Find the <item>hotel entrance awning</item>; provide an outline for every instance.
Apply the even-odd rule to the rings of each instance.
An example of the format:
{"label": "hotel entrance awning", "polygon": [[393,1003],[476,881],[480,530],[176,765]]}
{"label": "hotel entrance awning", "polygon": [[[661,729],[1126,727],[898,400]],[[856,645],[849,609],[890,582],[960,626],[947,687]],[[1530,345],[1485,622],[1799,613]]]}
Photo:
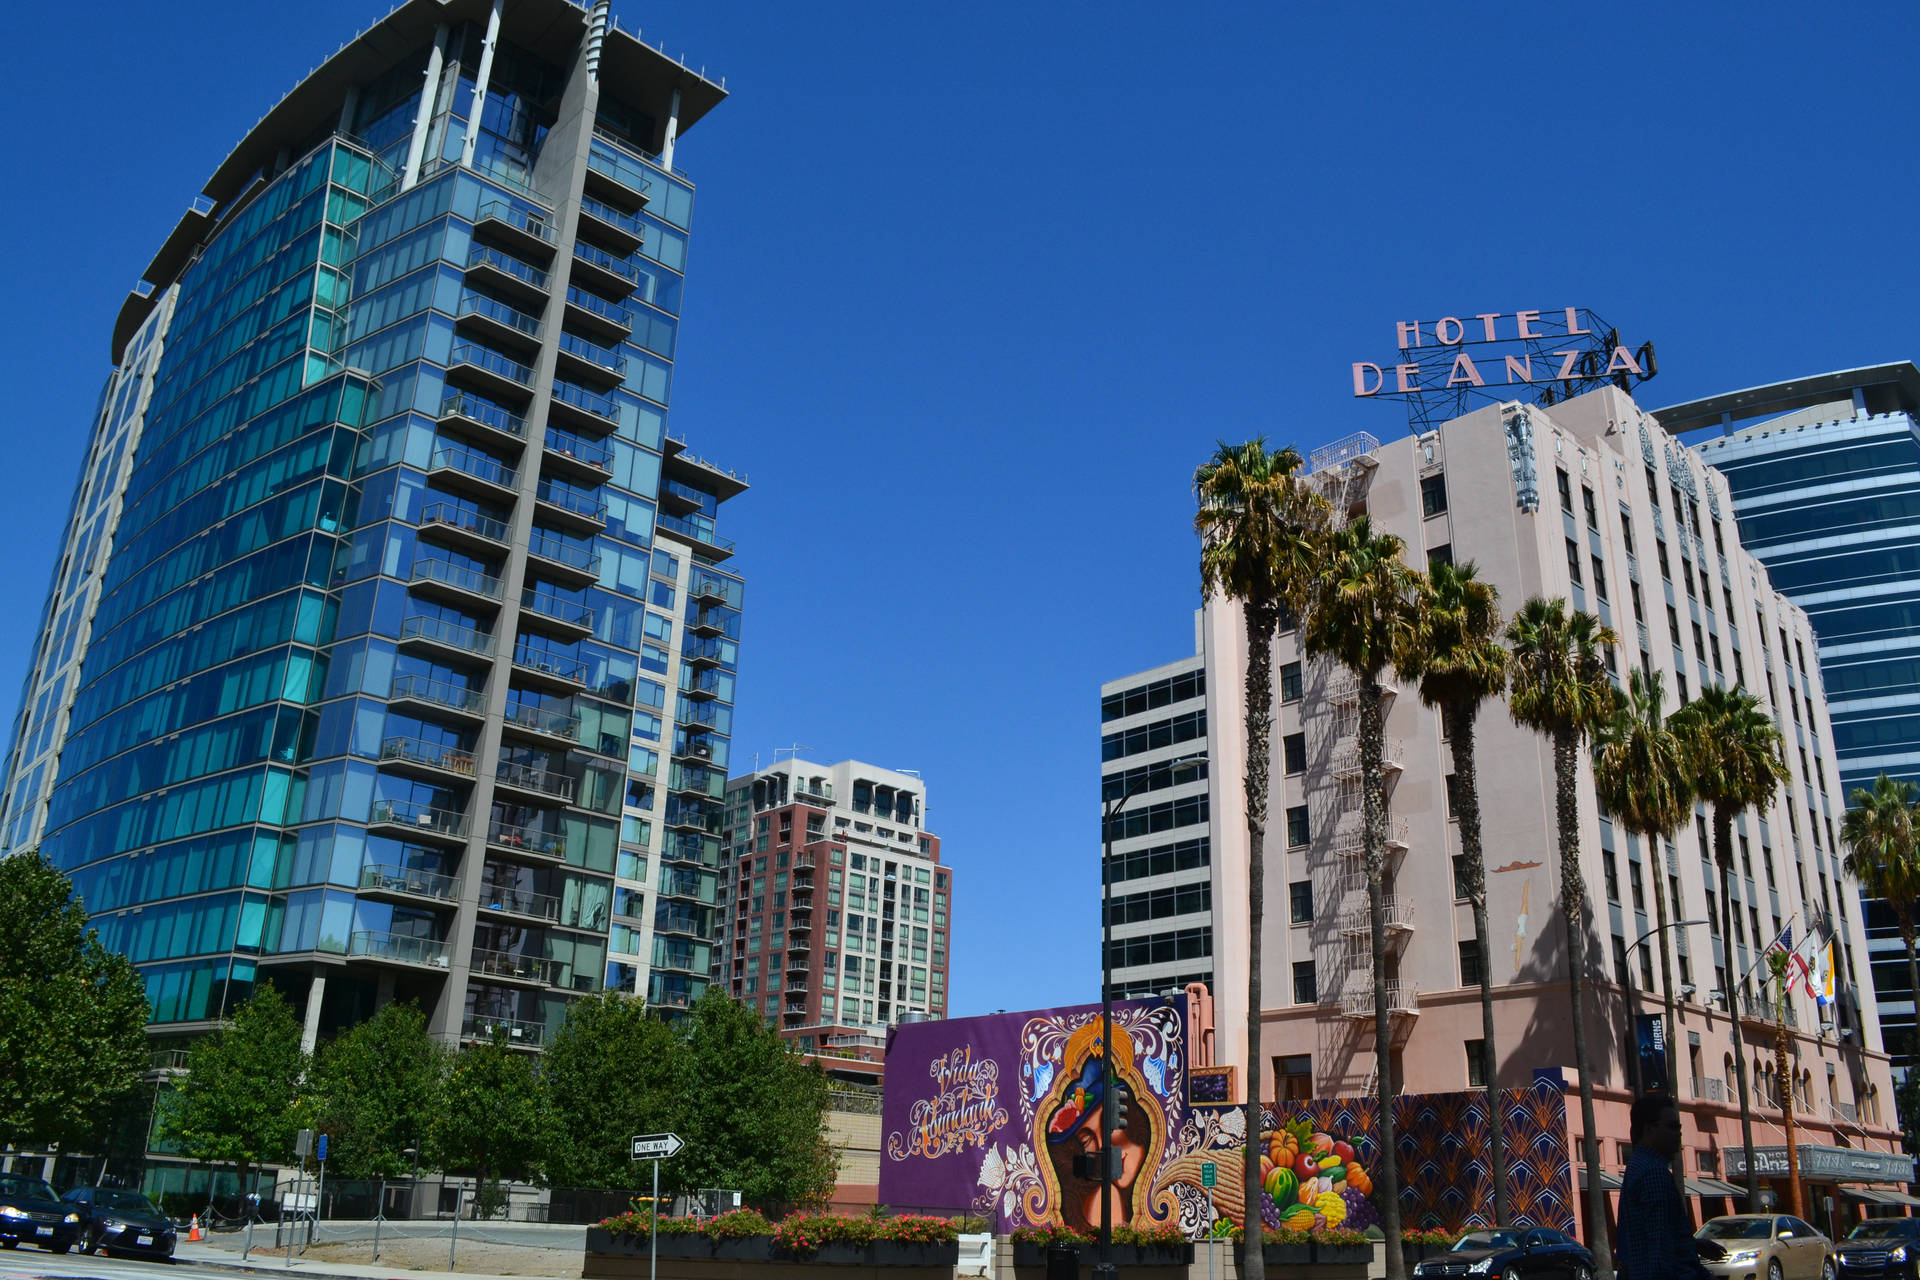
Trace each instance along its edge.
{"label": "hotel entrance awning", "polygon": [[1871,1203],[1896,1206],[1920,1206],[1920,1199],[1900,1192],[1874,1188],[1842,1187],[1843,1194],[1851,1198]]}
{"label": "hotel entrance awning", "polygon": [[1737,1197],[1745,1195],[1745,1189],[1717,1179],[1708,1177],[1685,1178],[1685,1187],[1689,1195],[1704,1197]]}

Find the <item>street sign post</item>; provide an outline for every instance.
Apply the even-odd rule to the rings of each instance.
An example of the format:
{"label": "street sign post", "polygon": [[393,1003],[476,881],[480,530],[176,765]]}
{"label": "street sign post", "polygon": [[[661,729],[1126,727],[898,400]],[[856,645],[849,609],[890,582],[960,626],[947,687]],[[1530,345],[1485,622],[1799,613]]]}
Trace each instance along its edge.
{"label": "street sign post", "polygon": [[650,1160],[653,1166],[652,1178],[653,1192],[650,1204],[649,1255],[649,1280],[656,1280],[657,1264],[659,1177],[660,1160],[677,1155],[684,1148],[685,1142],[676,1134],[669,1132],[657,1134],[632,1136],[630,1144],[630,1155],[633,1160]]}

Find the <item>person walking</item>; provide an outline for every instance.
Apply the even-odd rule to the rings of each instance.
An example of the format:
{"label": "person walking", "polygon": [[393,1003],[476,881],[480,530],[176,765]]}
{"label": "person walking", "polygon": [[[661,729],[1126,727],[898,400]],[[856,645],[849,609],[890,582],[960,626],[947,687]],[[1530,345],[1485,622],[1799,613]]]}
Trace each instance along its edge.
{"label": "person walking", "polygon": [[1691,1217],[1674,1182],[1672,1162],[1682,1145],[1682,1120],[1676,1101],[1667,1094],[1649,1094],[1634,1100],[1630,1115],[1630,1132],[1633,1148],[1622,1182],[1619,1202],[1617,1268],[1627,1280],[1712,1280],[1712,1274],[1702,1265],[1695,1247]]}

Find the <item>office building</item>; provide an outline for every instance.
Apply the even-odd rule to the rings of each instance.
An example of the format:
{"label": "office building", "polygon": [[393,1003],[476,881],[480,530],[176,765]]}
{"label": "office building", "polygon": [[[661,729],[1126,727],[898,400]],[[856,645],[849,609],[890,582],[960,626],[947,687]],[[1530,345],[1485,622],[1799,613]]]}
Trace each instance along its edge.
{"label": "office building", "polygon": [[[1207,673],[1201,648],[1200,614],[1195,615],[1195,655],[1101,685],[1102,810],[1121,801],[1111,825],[1112,851],[1107,873],[1114,944],[1112,979],[1115,998],[1136,998],[1213,980],[1213,909],[1209,801],[1205,760],[1209,717]],[[1169,761],[1190,761],[1197,766],[1171,778]]]}
{"label": "office building", "polygon": [[[1607,387],[1548,406],[1495,403],[1387,444],[1357,435],[1312,452],[1311,475],[1342,521],[1362,512],[1406,541],[1409,564],[1474,561],[1510,615],[1532,596],[1565,597],[1619,634],[1606,659],[1621,683],[1633,665],[1663,673],[1671,709],[1709,686],[1743,686],[1757,694],[1784,734],[1791,783],[1735,824],[1735,873],[1724,886],[1713,864],[1706,809],[1657,851],[1598,811],[1585,758],[1580,768],[1581,867],[1590,901],[1586,1016],[1606,1164],[1617,1171],[1624,1158],[1630,1090],[1624,1043],[1630,1013],[1659,1009],[1655,945],[1631,946],[1653,927],[1655,876],[1665,882],[1671,919],[1712,921],[1672,931],[1678,1015],[1668,1061],[1685,1113],[1686,1174],[1712,1178],[1739,1142],[1729,1010],[1745,1021],[1763,1143],[1777,1074],[1770,1054],[1750,1049],[1774,1036],[1762,952],[1783,931],[1833,937],[1839,1001],[1827,1010],[1800,992],[1787,1002],[1803,1143],[1885,1147],[1898,1134],[1876,1009],[1858,999],[1867,950],[1855,893],[1835,841],[1841,806],[1837,760],[1808,616],[1771,586],[1764,566],[1742,546],[1724,481],[1617,388]],[[1274,771],[1266,852],[1262,1084],[1269,1097],[1322,1097],[1371,1092],[1382,1070],[1403,1092],[1446,1093],[1481,1084],[1488,1069],[1477,983],[1487,969],[1495,985],[1498,1084],[1524,1087],[1544,1067],[1574,1078],[1551,745],[1491,702],[1478,720],[1477,755],[1491,937],[1483,947],[1462,891],[1458,832],[1448,813],[1451,761],[1440,716],[1388,673],[1382,680],[1389,813],[1385,897],[1393,1054],[1377,1061],[1357,739],[1361,685],[1352,673],[1302,652],[1291,630],[1275,641]],[[1242,716],[1221,713],[1208,721],[1213,902],[1245,902],[1248,864],[1241,780],[1246,756]],[[1213,958],[1219,1061],[1245,1064],[1246,914],[1238,909],[1215,915]],[[1207,690],[1219,708],[1242,705],[1245,649],[1240,608],[1213,599],[1201,620]],[[1720,936],[1720,894],[1734,896],[1732,938]],[[1622,987],[1629,970],[1641,997],[1628,1009]]]}
{"label": "office building", "polygon": [[[1817,675],[1828,695],[1842,799],[1882,774],[1920,783],[1920,371],[1908,361],[1810,376],[1697,400],[1657,412],[1667,430],[1694,438],[1699,456],[1725,476],[1742,544],[1765,564],[1775,588],[1806,610],[1819,646]],[[1899,1068],[1906,1063],[1914,1021],[1914,1000],[1896,920],[1883,903],[1867,904],[1868,942],[1882,1028]]]}
{"label": "office building", "polygon": [[824,767],[793,757],[728,781],[725,834],[730,873],[721,977],[735,997],[755,1006],[797,1046],[820,1057],[882,1062],[886,1030],[895,1023],[945,1015],[950,971],[952,872],[941,861],[940,839],[925,827],[926,788],[920,777],[851,760]]}
{"label": "office building", "polygon": [[407,0],[322,62],[241,137],[147,265],[111,334],[111,363],[15,726],[0,821],[8,850],[37,848],[71,876],[107,946],[131,956],[147,981],[157,1044],[177,1044],[270,980],[302,1007],[309,1042],[396,1000],[417,1000],[444,1041],[496,1036],[538,1048],[576,996],[612,986],[681,1006],[708,985],[742,585],[715,519],[745,485],[666,434],[693,189],[673,161],[679,137],[724,98],[722,89],[614,26],[607,7],[556,0]]}

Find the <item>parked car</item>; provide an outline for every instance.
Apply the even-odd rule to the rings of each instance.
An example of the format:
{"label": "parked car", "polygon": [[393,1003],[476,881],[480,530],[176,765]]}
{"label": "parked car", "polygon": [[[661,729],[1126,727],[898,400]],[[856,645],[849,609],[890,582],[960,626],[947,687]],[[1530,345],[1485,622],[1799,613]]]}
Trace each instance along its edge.
{"label": "parked car", "polygon": [[1858,1224],[1834,1246],[1840,1280],[1918,1280],[1920,1273],[1920,1218],[1894,1217],[1865,1220]]}
{"label": "parked car", "polygon": [[1435,1280],[1440,1277],[1493,1277],[1497,1280],[1591,1280],[1595,1264],[1591,1252],[1563,1232],[1540,1227],[1478,1229],[1464,1234],[1447,1253],[1417,1263],[1413,1274],[1423,1280]]}
{"label": "parked car", "polygon": [[81,1249],[85,1253],[135,1254],[165,1259],[173,1255],[178,1235],[171,1222],[142,1194],[132,1191],[82,1186],[68,1191],[62,1199],[82,1215]]}
{"label": "parked car", "polygon": [[0,1248],[13,1249],[24,1243],[36,1244],[58,1254],[68,1253],[82,1232],[82,1219],[73,1206],[63,1203],[44,1180],[13,1173],[0,1173]]}
{"label": "parked car", "polygon": [[1703,1264],[1709,1271],[1728,1280],[1836,1280],[1829,1238],[1804,1221],[1788,1215],[1746,1214],[1713,1218],[1696,1232],[1696,1244]]}

